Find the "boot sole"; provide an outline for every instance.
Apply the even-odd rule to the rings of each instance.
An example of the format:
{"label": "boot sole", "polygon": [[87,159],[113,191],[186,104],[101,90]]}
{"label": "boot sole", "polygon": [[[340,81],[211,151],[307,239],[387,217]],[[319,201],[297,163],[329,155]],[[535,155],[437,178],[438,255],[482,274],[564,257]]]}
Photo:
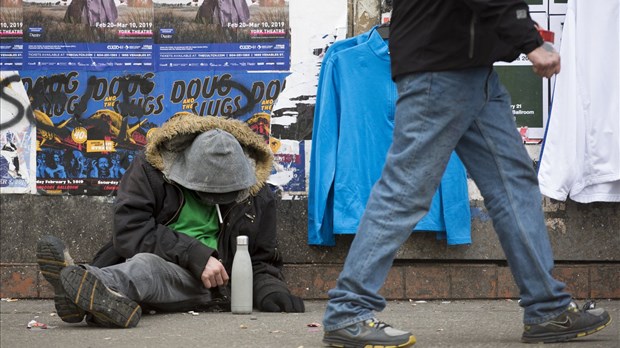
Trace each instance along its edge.
{"label": "boot sole", "polygon": [[81,309],[67,298],[63,287],[60,280],[60,273],[62,269],[73,264],[72,261],[68,261],[65,255],[65,244],[60,240],[51,236],[44,236],[37,244],[36,256],[40,271],[44,278],[52,285],[55,294],[54,299],[55,308],[58,316],[64,321],[70,323],[78,323],[82,321],[85,314]]}
{"label": "boot sole", "polygon": [[115,327],[126,328],[136,327],[141,317],[141,308],[137,303],[130,299],[109,289],[92,273],[78,266],[71,266],[61,270],[61,279],[62,285],[68,297],[78,305],[82,309],[90,313],[101,321]]}

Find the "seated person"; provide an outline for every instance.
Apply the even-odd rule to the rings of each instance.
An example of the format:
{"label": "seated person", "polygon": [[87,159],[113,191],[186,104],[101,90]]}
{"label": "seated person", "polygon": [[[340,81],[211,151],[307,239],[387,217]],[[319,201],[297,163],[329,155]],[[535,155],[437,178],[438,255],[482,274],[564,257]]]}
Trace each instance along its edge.
{"label": "seated person", "polygon": [[121,180],[114,207],[114,224],[112,240],[97,253],[91,265],[75,265],[61,240],[52,236],[44,236],[37,245],[37,259],[41,272],[54,288],[57,314],[66,322],[81,322],[85,316],[88,324],[109,327],[135,327],[140,319],[142,307],[164,311],[209,310],[213,305],[230,310],[228,282],[236,246],[236,236],[243,235],[249,236],[249,250],[253,267],[253,303],[258,310],[272,312],[304,312],[303,301],[289,292],[281,272],[283,262],[277,249],[275,196],[266,181],[271,171],[273,157],[267,143],[243,122],[211,116],[202,117],[186,113],[179,113],[169,120],[150,137],[143,153],[136,157]]}

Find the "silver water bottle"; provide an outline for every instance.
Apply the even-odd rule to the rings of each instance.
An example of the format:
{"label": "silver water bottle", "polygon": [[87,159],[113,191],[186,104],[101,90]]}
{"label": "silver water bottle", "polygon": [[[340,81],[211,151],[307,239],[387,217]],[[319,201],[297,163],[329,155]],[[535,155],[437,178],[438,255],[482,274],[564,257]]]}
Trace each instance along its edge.
{"label": "silver water bottle", "polygon": [[249,236],[237,236],[237,249],[233,260],[231,280],[231,310],[233,314],[251,314],[253,306],[253,274],[252,265],[248,248]]}

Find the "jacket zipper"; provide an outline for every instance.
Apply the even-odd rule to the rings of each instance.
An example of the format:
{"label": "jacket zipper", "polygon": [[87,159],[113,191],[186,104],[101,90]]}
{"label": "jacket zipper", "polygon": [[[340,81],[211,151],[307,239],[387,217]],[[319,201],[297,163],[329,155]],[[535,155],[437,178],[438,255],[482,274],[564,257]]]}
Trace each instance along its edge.
{"label": "jacket zipper", "polygon": [[470,23],[470,40],[469,53],[468,55],[470,59],[472,59],[474,54],[475,34],[475,24],[477,21],[477,17],[475,13],[472,16]]}

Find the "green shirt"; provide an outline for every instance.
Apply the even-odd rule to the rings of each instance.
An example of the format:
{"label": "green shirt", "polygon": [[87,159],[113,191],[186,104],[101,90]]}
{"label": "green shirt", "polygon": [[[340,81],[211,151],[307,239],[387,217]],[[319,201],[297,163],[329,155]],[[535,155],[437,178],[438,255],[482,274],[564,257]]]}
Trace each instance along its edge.
{"label": "green shirt", "polygon": [[176,231],[187,235],[197,239],[210,248],[217,250],[218,242],[218,235],[219,229],[217,212],[215,205],[205,204],[201,203],[188,189],[181,187],[185,200],[184,204],[181,210],[177,220],[169,225],[170,228]]}

